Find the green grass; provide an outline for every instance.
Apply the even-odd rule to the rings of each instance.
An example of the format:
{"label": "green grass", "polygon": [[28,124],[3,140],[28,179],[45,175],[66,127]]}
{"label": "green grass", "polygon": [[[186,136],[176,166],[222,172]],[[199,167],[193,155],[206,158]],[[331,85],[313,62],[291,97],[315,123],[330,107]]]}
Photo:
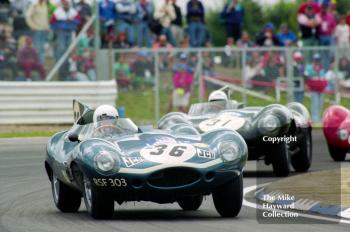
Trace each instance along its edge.
{"label": "green grass", "polygon": [[4,133],[0,133],[0,138],[15,138],[19,137],[23,138],[28,137],[49,137],[56,133],[54,132],[46,132],[42,131],[40,132],[22,132]]}

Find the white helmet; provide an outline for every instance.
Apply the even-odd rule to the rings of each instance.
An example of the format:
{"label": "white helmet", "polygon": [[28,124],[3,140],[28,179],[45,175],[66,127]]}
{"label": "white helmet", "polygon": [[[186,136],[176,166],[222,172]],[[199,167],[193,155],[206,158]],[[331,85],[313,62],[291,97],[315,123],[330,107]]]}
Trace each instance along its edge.
{"label": "white helmet", "polygon": [[227,101],[228,99],[227,95],[222,91],[220,90],[215,90],[217,91],[213,91],[209,96],[208,100],[209,102],[218,101]]}
{"label": "white helmet", "polygon": [[98,122],[105,120],[113,120],[118,119],[119,115],[118,112],[115,107],[114,107],[110,105],[100,105],[95,111],[93,115],[93,120],[95,127],[97,126]]}

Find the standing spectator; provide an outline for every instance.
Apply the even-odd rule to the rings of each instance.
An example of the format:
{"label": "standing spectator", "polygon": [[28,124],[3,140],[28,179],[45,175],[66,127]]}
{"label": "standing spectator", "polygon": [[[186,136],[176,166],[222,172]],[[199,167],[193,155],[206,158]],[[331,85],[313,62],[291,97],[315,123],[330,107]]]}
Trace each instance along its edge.
{"label": "standing spectator", "polygon": [[172,78],[173,86],[173,90],[171,98],[169,104],[168,108],[168,112],[171,112],[173,107],[178,107],[179,111],[184,112],[184,113],[188,111],[188,107],[190,100],[193,82],[193,74],[188,70],[188,66],[186,64],[182,63],[182,64],[177,65],[177,69]]}
{"label": "standing spectator", "polygon": [[313,12],[317,13],[316,14],[320,13],[321,10],[320,5],[317,1],[313,0],[305,0],[305,2],[301,4],[298,10],[298,14],[305,14],[307,6],[308,7],[312,7]]}
{"label": "standing spectator", "polygon": [[51,26],[55,34],[56,40],[56,45],[55,56],[57,60],[64,54],[66,50],[70,45],[72,40],[73,34],[76,30],[78,25],[79,25],[80,19],[78,12],[71,6],[69,0],[61,0],[62,6],[58,7],[55,11],[51,19]]}
{"label": "standing spectator", "polygon": [[321,110],[323,109],[324,99],[324,93],[325,89],[327,86],[327,82],[325,79],[325,75],[326,73],[321,63],[321,56],[318,52],[313,55],[313,60],[312,64],[308,64],[305,69],[305,73],[304,74],[308,80],[307,79],[307,83],[310,89],[311,93],[311,110],[312,120],[315,122],[320,122],[321,120]]}
{"label": "standing spectator", "polygon": [[203,4],[198,0],[190,0],[187,5],[187,14],[188,30],[190,41],[191,48],[192,47],[198,47],[203,46],[205,42],[206,33],[205,24],[204,26],[205,10]]}
{"label": "standing spectator", "polygon": [[41,79],[44,80],[45,78],[45,71],[43,66],[40,62],[38,55],[36,51],[32,46],[32,40],[30,37],[26,37],[25,42],[25,46],[22,48],[18,50],[17,57],[18,66],[23,70],[27,79],[27,80],[31,80],[31,75],[32,71],[37,71],[39,74]]}
{"label": "standing spectator", "polygon": [[30,28],[31,28],[33,35],[33,47],[35,48],[39,55],[39,59],[41,64],[45,64],[45,50],[44,46],[47,42],[48,38],[49,25],[48,10],[48,0],[39,0],[38,2],[31,5],[26,13],[26,21]]}
{"label": "standing spectator", "polygon": [[171,30],[174,37],[178,44],[179,43],[183,40],[184,36],[183,25],[183,21],[181,9],[176,3],[176,0],[173,0],[173,5],[175,12],[176,18],[172,21],[171,26]]}
{"label": "standing spectator", "polygon": [[275,35],[274,30],[274,25],[271,23],[266,23],[262,31],[257,34],[256,39],[256,44],[260,46],[268,46],[266,47],[275,46],[279,46],[280,44],[277,36]]}
{"label": "standing spectator", "polygon": [[31,32],[30,29],[27,24],[25,18],[25,14],[26,10],[30,7],[31,3],[32,3],[31,0],[14,0],[16,1],[11,1],[11,8],[13,19],[13,23],[12,21],[14,32],[14,36],[17,41],[21,36],[31,36]]}
{"label": "standing spectator", "polygon": [[232,2],[225,5],[223,10],[221,13],[221,18],[225,23],[226,27],[226,31],[227,37],[233,37],[236,41],[241,37],[241,33],[243,28],[243,24],[245,12],[243,7],[239,2],[238,0],[233,0]]}
{"label": "standing spectator", "polygon": [[79,0],[79,1],[75,6],[75,8],[78,12],[80,16],[80,24],[79,24],[77,32],[79,33],[82,28],[84,27],[85,23],[89,20],[92,15],[92,13],[91,6],[83,0]]}
{"label": "standing spectator", "polygon": [[136,14],[136,7],[135,2],[134,4],[132,0],[117,0],[116,3],[116,7],[118,28],[118,32],[122,32],[126,33],[128,40],[128,41],[132,46],[134,43],[134,38],[133,21]]}
{"label": "standing spectator", "polygon": [[1,1],[0,2],[0,22],[7,22],[10,17],[10,1],[8,0],[3,0]]}
{"label": "standing spectator", "polygon": [[116,9],[115,2],[112,0],[104,0],[99,2],[99,11],[101,26],[103,37],[106,37],[106,34],[112,34],[114,30],[114,26],[116,18]]}
{"label": "standing spectator", "polygon": [[137,43],[138,47],[143,47],[143,44],[145,41],[146,47],[151,47],[153,42],[152,34],[149,25],[150,20],[153,18],[154,10],[153,4],[151,3],[147,0],[140,0],[138,4],[137,5]]}
{"label": "standing spectator", "polygon": [[174,36],[171,31],[171,23],[175,18],[176,20],[176,13],[174,7],[172,3],[172,0],[166,0],[164,4],[156,10],[154,15],[155,19],[159,20],[159,21],[163,28],[162,29],[162,34],[166,36],[168,41],[174,46],[178,45],[177,44],[177,42],[174,37]]}
{"label": "standing spectator", "polygon": [[120,54],[120,55],[113,67],[113,72],[119,88],[127,89],[129,88],[132,81],[131,76],[131,71],[130,66],[127,60],[127,58],[125,54]]}
{"label": "standing spectator", "polygon": [[338,46],[342,48],[347,48],[349,45],[350,31],[349,27],[346,23],[346,21],[345,17],[342,17],[340,20],[339,24],[336,26],[335,30],[335,34],[336,42],[337,46]]}
{"label": "standing spectator", "polygon": [[321,19],[319,14],[315,12],[312,6],[308,5],[305,10],[305,13],[300,13],[298,16],[298,21],[302,37],[303,46],[316,46],[319,44],[318,41],[320,29]]}
{"label": "standing spectator", "polygon": [[286,47],[290,46],[295,45],[297,41],[297,37],[296,37],[295,33],[290,30],[289,29],[287,24],[282,24],[281,27],[281,31],[277,36],[281,45]]}
{"label": "standing spectator", "polygon": [[327,4],[322,4],[321,12],[320,15],[321,19],[320,34],[320,45],[323,46],[328,46],[332,45],[334,39],[333,38],[334,30],[335,32],[336,22],[335,18],[333,15],[330,11],[329,9],[329,5]]}
{"label": "standing spectator", "polygon": [[254,46],[254,42],[250,39],[250,36],[248,32],[247,31],[243,31],[241,37],[236,43],[237,47],[241,48],[245,48],[252,47]]}
{"label": "standing spectator", "polygon": [[235,49],[235,43],[234,38],[230,37],[228,37],[227,40],[227,42],[224,48],[223,64],[225,67],[229,67],[229,66],[233,65],[234,62],[237,57],[236,53],[233,50],[234,47]]}

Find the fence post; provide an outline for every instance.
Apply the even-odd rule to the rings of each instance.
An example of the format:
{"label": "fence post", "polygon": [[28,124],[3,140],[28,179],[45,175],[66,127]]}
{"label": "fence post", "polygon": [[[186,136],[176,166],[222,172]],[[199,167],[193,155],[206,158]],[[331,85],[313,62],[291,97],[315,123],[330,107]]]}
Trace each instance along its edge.
{"label": "fence post", "polygon": [[202,52],[199,50],[197,54],[198,58],[198,83],[198,100],[199,102],[203,102],[203,93],[204,95],[203,88],[203,61]]}
{"label": "fence post", "polygon": [[334,66],[335,64],[334,70],[336,75],[335,84],[335,103],[338,105],[340,105],[341,101],[341,96],[339,83],[338,79],[339,80],[339,48],[338,46],[335,46],[335,61]]}
{"label": "fence post", "polygon": [[159,55],[158,51],[154,51],[154,60],[155,64],[154,68],[155,76],[155,112],[155,117],[156,123],[160,118],[160,86],[159,79]]}
{"label": "fence post", "polygon": [[[247,84],[245,80],[246,80],[246,69],[245,67],[247,63],[247,52],[246,48],[243,48],[242,53],[242,60],[241,64],[242,70],[242,80],[243,88],[246,89],[247,89]],[[242,100],[245,105],[247,104],[247,96],[246,92],[242,92]]]}
{"label": "fence post", "polygon": [[293,70],[293,59],[292,55],[293,51],[293,48],[287,47],[286,50],[287,60],[286,58],[287,70],[287,87],[288,85],[287,92],[287,102],[293,102],[294,100],[294,86],[293,77],[294,79]]}

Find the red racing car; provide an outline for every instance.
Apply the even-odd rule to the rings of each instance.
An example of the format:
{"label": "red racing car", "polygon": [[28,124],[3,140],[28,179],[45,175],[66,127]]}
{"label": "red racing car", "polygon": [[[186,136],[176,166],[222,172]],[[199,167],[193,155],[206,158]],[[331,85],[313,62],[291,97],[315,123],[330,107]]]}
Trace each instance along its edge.
{"label": "red racing car", "polygon": [[344,161],[346,157],[346,153],[350,152],[350,111],[344,107],[340,106],[330,106],[325,112],[323,116],[323,130],[327,141],[330,154],[334,161]]}

